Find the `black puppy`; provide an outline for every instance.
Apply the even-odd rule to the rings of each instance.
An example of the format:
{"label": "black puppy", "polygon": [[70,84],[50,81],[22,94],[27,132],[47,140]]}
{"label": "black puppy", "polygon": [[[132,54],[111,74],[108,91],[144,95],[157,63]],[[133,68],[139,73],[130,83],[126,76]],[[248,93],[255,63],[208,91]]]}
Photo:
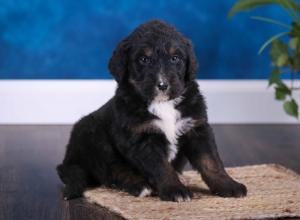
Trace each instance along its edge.
{"label": "black puppy", "polygon": [[212,129],[208,123],[205,102],[200,92],[196,81],[197,61],[190,41],[172,27],[162,21],[154,20],[140,26],[117,46],[109,63],[109,70],[115,78],[118,84],[115,96],[99,109],[85,117],[75,124],[67,148],[65,157],[62,164],[57,167],[58,174],[65,184],[64,193],[64,199],[70,199],[81,196],[86,187],[102,185],[119,189],[126,191],[136,196],[145,196],[153,193],[158,195],[162,200],[177,201],[189,200],[193,195],[181,182],[178,175],[182,170],[187,161],[200,173],[212,192],[222,197],[238,197],[246,195],[247,191],[245,186],[235,181],[227,174],[219,157]]}

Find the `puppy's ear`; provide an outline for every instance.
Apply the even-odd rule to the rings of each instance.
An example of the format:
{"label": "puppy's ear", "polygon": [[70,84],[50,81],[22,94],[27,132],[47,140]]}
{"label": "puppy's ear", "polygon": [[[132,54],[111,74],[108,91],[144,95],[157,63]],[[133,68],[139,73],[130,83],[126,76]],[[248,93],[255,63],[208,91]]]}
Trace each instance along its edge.
{"label": "puppy's ear", "polygon": [[192,80],[196,79],[196,76],[198,68],[198,64],[196,56],[194,51],[193,46],[190,40],[186,39],[185,38],[185,43],[187,51],[188,58],[187,61],[187,65],[185,78],[186,82],[190,81],[194,81]]}
{"label": "puppy's ear", "polygon": [[119,84],[124,78],[128,70],[126,69],[128,69],[127,64],[128,66],[128,56],[129,44],[129,40],[126,38],[118,44],[118,45],[114,51],[112,56],[109,61],[109,70],[110,72],[114,77]]}

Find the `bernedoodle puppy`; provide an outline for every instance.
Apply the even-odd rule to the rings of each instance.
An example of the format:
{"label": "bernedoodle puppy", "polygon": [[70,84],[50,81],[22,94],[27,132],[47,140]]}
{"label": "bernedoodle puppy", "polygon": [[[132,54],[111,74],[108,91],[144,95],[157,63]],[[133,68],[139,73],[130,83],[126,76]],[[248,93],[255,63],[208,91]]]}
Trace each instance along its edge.
{"label": "bernedoodle puppy", "polygon": [[213,132],[208,122],[205,101],[199,90],[196,80],[197,63],[191,42],[187,39],[173,27],[159,20],[154,20],[141,25],[119,44],[115,50],[109,62],[109,70],[116,80],[118,84],[114,97],[97,110],[79,120],[73,127],[63,163],[57,167],[58,174],[65,185],[63,193],[66,200],[82,196],[83,191],[90,186],[105,186],[123,190],[135,196],[158,195],[163,200],[180,202],[192,199],[192,193],[180,180],[179,175],[187,161],[198,171],[210,189],[212,193],[224,197],[238,197],[245,196],[247,192],[246,186],[232,179],[226,172],[218,154]]}

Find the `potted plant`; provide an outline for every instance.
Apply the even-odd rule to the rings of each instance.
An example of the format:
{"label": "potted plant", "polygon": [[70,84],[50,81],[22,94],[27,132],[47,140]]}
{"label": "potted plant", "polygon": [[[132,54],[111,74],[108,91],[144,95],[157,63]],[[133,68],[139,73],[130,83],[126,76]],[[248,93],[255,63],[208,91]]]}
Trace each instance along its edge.
{"label": "potted plant", "polygon": [[[253,19],[268,23],[271,25],[276,25],[285,30],[274,35],[263,44],[259,50],[259,54],[263,52],[270,45],[270,56],[273,69],[269,77],[269,86],[272,86],[275,90],[275,98],[280,101],[283,101],[283,108],[288,115],[298,118],[299,115],[297,102],[294,97],[300,89],[300,87],[295,87],[294,82],[295,76],[300,76],[300,3],[293,0],[237,0],[227,15],[230,17],[234,16],[236,13],[248,10],[271,5],[277,5],[286,11],[289,16],[290,16],[291,20],[290,24],[286,24],[282,22],[272,18],[258,16],[250,17]],[[290,73],[290,85],[287,85],[281,78],[282,73],[286,73]]]}

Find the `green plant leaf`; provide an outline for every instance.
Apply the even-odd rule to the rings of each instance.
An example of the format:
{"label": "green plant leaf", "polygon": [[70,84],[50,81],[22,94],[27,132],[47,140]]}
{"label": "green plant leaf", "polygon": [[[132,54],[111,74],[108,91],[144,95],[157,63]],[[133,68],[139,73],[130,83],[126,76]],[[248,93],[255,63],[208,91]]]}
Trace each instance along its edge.
{"label": "green plant leaf", "polygon": [[281,41],[277,39],[272,42],[272,47],[270,51],[270,54],[272,61],[273,64],[278,67],[282,67],[288,64],[289,59],[288,52],[288,46]]}
{"label": "green plant leaf", "polygon": [[268,45],[269,45],[274,41],[285,35],[289,34],[289,32],[282,32],[273,36],[264,43],[259,50],[258,54],[261,54]]}
{"label": "green plant leaf", "polygon": [[273,24],[284,28],[291,29],[291,26],[282,22],[269,18],[265,17],[257,16],[251,16],[253,17],[249,17],[252,19],[262,21],[264,22]]}
{"label": "green plant leaf", "polygon": [[290,33],[289,32],[289,36],[294,37],[300,37],[300,23],[293,22],[292,25],[292,29]]}
{"label": "green plant leaf", "polygon": [[294,99],[292,99],[289,101],[284,102],[284,105],[283,106],[286,113],[291,116],[298,118],[299,115],[298,110],[298,105]]}
{"label": "green plant leaf", "polygon": [[300,38],[294,37],[290,39],[289,42],[289,47],[294,50],[296,50],[298,47],[300,42]]}
{"label": "green plant leaf", "polygon": [[270,86],[274,84],[279,84],[281,83],[280,74],[280,70],[277,68],[275,68],[271,73],[271,75],[269,77],[269,85],[267,86]]}
{"label": "green plant leaf", "polygon": [[289,58],[287,54],[282,54],[278,57],[276,65],[279,67],[282,67],[288,64],[288,62]]}
{"label": "green plant leaf", "polygon": [[[286,0],[280,1],[282,0],[238,0],[233,6],[230,10],[228,14],[228,17],[231,17],[237,13],[243,11],[249,10],[254,8],[268,5],[273,4],[275,4],[287,9],[292,9],[295,11],[300,11],[300,4],[299,4],[293,0]],[[289,4],[287,4],[283,1],[287,1],[288,1]]]}
{"label": "green plant leaf", "polygon": [[285,91],[278,88],[276,88],[275,93],[275,98],[278,100],[285,100],[287,95],[287,93],[283,92]]}
{"label": "green plant leaf", "polygon": [[287,95],[291,95],[291,90],[282,82],[278,84],[275,88],[275,98],[278,100],[285,100]]}

